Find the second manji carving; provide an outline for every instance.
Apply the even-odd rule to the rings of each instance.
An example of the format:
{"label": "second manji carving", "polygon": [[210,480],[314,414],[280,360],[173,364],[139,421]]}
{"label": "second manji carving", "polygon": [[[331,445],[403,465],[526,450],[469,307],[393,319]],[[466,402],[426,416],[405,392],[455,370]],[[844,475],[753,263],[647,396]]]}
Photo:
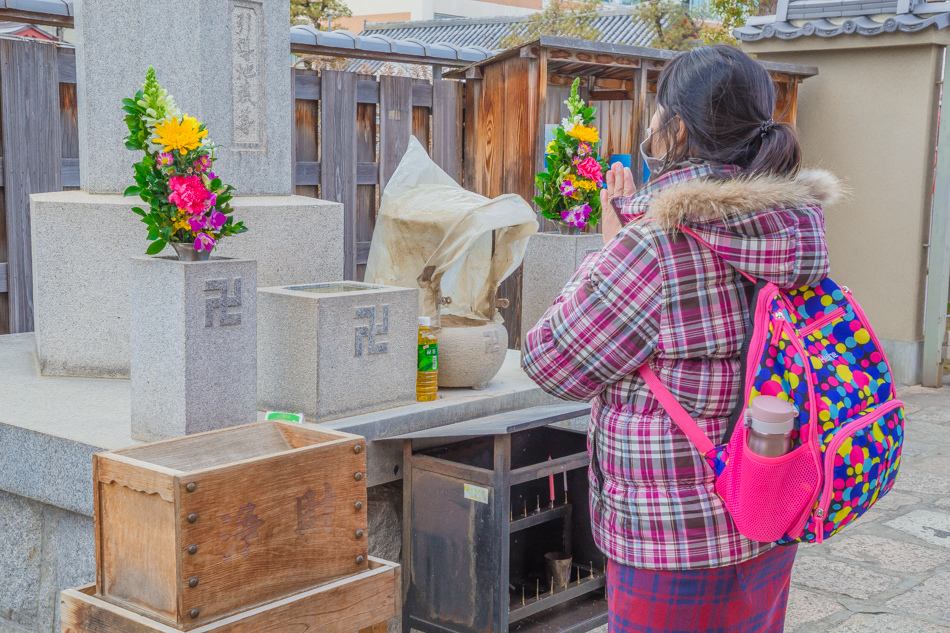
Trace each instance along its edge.
{"label": "second manji carving", "polygon": [[376,323],[377,307],[361,307],[355,309],[355,319],[368,319],[370,325],[364,326],[356,326],[355,331],[354,356],[359,357],[364,354],[364,339],[366,343],[366,348],[369,354],[383,354],[388,352],[388,342],[376,342],[376,336],[388,334],[389,326],[389,305],[380,306],[381,317],[381,323]]}

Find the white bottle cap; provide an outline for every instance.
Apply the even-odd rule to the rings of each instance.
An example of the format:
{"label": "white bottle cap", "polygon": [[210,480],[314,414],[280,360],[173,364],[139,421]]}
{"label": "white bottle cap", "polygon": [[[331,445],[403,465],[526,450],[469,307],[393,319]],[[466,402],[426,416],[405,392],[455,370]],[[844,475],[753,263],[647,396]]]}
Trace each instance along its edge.
{"label": "white bottle cap", "polygon": [[421,316],[419,317],[418,318],[418,325],[427,327],[431,326],[431,318],[427,316]]}

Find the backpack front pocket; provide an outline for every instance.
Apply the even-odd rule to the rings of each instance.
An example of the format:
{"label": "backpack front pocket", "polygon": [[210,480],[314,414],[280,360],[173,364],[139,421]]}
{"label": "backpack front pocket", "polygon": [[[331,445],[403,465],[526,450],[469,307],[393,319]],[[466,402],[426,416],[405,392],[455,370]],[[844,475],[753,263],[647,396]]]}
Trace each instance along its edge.
{"label": "backpack front pocket", "polygon": [[902,402],[892,400],[838,428],[827,440],[823,448],[825,469],[823,487],[809,530],[815,541],[820,542],[836,533],[863,514],[882,496],[888,492],[896,480],[903,440],[904,420]]}
{"label": "backpack front pocket", "polygon": [[773,458],[758,456],[746,446],[747,429],[741,423],[736,429],[729,443],[729,458],[716,483],[716,491],[722,499],[740,533],[754,541],[773,542],[792,532],[800,532],[816,498],[821,481],[820,465],[811,444],[802,445],[785,455]]}

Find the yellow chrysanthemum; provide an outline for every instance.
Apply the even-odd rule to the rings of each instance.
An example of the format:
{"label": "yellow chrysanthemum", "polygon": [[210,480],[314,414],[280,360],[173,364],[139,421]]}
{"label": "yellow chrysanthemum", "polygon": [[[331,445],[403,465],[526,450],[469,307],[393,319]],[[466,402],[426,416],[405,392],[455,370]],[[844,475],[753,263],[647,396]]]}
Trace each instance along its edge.
{"label": "yellow chrysanthemum", "polygon": [[164,151],[169,152],[176,150],[183,154],[190,150],[197,149],[201,143],[201,139],[207,135],[207,130],[199,130],[200,125],[194,117],[184,116],[180,121],[176,118],[168,119],[156,125],[155,130],[157,135],[153,142],[164,146]]}
{"label": "yellow chrysanthemum", "polygon": [[[190,226],[187,220],[187,216],[183,215],[180,215],[173,218],[174,222],[173,227],[176,231],[182,229],[186,230],[190,230]],[[179,212],[183,212],[180,209]]]}
{"label": "yellow chrysanthemum", "polygon": [[598,189],[598,185],[589,179],[577,178],[574,182],[575,186],[580,189],[584,189],[590,191],[594,191]]}
{"label": "yellow chrysanthemum", "polygon": [[546,154],[552,154],[556,151],[557,145],[556,140],[552,139],[549,143],[546,148]]}
{"label": "yellow chrysanthemum", "polygon": [[597,129],[593,127],[588,127],[581,125],[575,125],[567,134],[583,142],[594,143],[598,142],[599,138],[599,134]]}

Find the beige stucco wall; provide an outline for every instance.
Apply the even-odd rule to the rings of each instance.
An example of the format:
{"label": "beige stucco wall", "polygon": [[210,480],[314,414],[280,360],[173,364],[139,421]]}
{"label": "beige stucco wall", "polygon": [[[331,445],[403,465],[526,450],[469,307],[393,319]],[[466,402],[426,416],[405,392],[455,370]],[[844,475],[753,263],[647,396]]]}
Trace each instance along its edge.
{"label": "beige stucco wall", "polygon": [[[893,364],[919,364],[919,344],[923,336],[922,328],[931,195],[934,160],[934,141],[943,43],[949,39],[946,31],[931,30],[916,34],[898,33],[869,37],[858,35],[747,43],[742,48],[764,60],[817,66],[820,75],[804,80],[799,92],[798,121],[806,164],[821,166],[840,175],[854,191],[850,199],[827,210],[826,226],[834,280],[853,289],[880,337],[901,345],[887,346]],[[919,369],[894,367],[902,382],[913,382],[912,374],[919,377]],[[893,357],[906,354],[905,362]]]}

